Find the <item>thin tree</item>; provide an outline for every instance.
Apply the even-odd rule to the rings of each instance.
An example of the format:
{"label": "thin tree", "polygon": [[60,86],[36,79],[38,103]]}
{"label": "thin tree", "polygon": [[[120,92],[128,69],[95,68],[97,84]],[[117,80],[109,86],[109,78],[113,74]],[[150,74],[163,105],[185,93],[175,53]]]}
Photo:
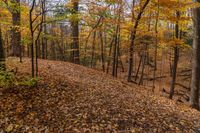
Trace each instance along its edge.
{"label": "thin tree", "polygon": [[[169,98],[172,99],[174,94],[175,85],[176,81],[177,69],[179,57],[179,49],[176,43],[173,50],[174,50],[174,56],[173,65],[172,74],[172,78],[170,86],[170,93]],[[179,30],[180,32],[179,28],[179,24],[180,12],[178,11],[176,11],[176,15],[177,19],[175,27],[175,35],[176,39],[179,39]]]}
{"label": "thin tree", "polygon": [[79,64],[80,63],[79,50],[79,22],[78,18],[79,4],[78,0],[72,0],[73,7],[72,11],[72,15],[76,16],[75,18],[77,19],[72,20],[71,24],[72,30],[72,36],[73,40],[72,47],[72,53],[71,58],[72,56],[72,60],[75,64]]}
{"label": "thin tree", "polygon": [[118,67],[119,52],[120,34],[120,26],[121,28],[120,23],[121,19],[122,7],[122,1],[120,1],[118,7],[118,16],[116,28],[115,39],[114,45],[113,60],[113,68],[112,75],[116,77],[117,77]]}
{"label": "thin tree", "polygon": [[[44,21],[43,30],[44,36],[42,38],[42,59],[47,59],[48,55],[47,46],[47,40],[48,42],[46,35],[47,35],[47,31],[46,16],[46,12],[44,12],[43,17]],[[44,1],[44,5],[43,6],[44,10],[46,10],[46,1]]]}
{"label": "thin tree", "polygon": [[152,90],[154,93],[155,89],[155,84],[156,78],[157,64],[157,57],[158,49],[157,51],[158,47],[157,49],[158,45],[158,28],[159,14],[160,14],[159,11],[160,7],[159,6],[159,0],[158,1],[157,12],[156,13],[155,28],[155,35],[156,33],[155,42],[154,57],[154,64],[153,79],[153,83]]}
{"label": "thin tree", "polygon": [[[44,20],[44,14],[46,11],[44,7],[45,0],[41,0],[40,3],[41,1],[41,12],[33,18],[33,12],[36,5],[36,0],[33,0],[31,6],[31,7],[29,11],[29,21],[31,36],[31,63],[32,73],[32,77],[38,76],[38,45],[37,47],[38,40],[40,36],[42,31],[42,27]],[[35,23],[37,19],[38,21],[39,16],[41,16],[41,19],[39,23],[34,26],[34,22]],[[36,30],[38,30],[38,31],[37,35],[35,35]],[[35,45],[35,49],[34,51],[34,47]],[[34,59],[35,56],[35,61]]]}
{"label": "thin tree", "polygon": [[134,27],[131,30],[131,42],[129,50],[129,58],[128,73],[128,82],[131,82],[132,81],[131,76],[132,78],[133,68],[133,57],[134,53],[135,41],[137,30],[139,23],[146,8],[150,1],[151,0],[146,0],[144,4],[141,8],[139,13],[138,14],[136,18],[135,23],[134,22],[134,12],[135,0],[133,0],[132,16],[132,23],[134,23]]}
{"label": "thin tree", "polygon": [[104,73],[105,71],[105,61],[104,48],[104,42],[103,38],[102,31],[99,32],[100,42],[100,47],[101,55],[101,59],[102,69]]}
{"label": "thin tree", "polygon": [[96,35],[96,31],[94,31],[93,35],[92,48],[92,53],[91,57],[92,55],[91,62],[91,69],[93,66],[93,61],[94,63],[93,59],[94,61],[95,51],[95,43]]}

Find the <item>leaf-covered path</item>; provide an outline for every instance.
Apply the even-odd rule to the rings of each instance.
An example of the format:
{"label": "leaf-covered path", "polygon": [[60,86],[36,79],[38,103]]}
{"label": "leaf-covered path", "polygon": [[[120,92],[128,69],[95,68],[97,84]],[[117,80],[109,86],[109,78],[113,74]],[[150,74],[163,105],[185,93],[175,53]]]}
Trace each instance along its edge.
{"label": "leaf-covered path", "polygon": [[[196,133],[200,132],[200,113],[184,105],[165,98],[155,96],[143,88],[132,85],[102,73],[85,67],[64,62],[40,60],[39,63],[39,74],[44,79],[40,81],[38,88],[32,88],[18,87],[11,89],[0,89],[0,131],[15,132],[46,132],[50,132],[54,133],[61,132],[133,132],[161,133],[165,132]],[[18,75],[26,75],[30,74],[30,60],[26,58],[21,65],[15,58],[9,58],[6,65],[10,68],[18,67]]]}

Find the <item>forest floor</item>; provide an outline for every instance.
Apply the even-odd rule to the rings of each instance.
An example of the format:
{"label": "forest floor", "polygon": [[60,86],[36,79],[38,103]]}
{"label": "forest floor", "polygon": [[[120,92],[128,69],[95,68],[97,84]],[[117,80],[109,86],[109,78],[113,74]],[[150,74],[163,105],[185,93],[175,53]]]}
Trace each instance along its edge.
{"label": "forest floor", "polygon": [[[43,132],[50,132],[54,133],[61,132],[125,132],[136,132],[161,133],[165,132],[174,133],[174,132],[181,133],[200,133],[200,113],[181,103],[154,95],[149,91],[143,88],[112,77],[95,70],[81,66],[65,62],[55,61],[39,60],[39,74],[42,79],[38,82],[38,87],[31,88],[23,86],[14,87],[9,89],[4,89],[0,88],[0,132]],[[7,61],[7,67],[10,69],[17,67],[17,76],[23,75],[24,76],[30,75],[30,59],[25,58],[22,64],[16,58],[9,58]]]}

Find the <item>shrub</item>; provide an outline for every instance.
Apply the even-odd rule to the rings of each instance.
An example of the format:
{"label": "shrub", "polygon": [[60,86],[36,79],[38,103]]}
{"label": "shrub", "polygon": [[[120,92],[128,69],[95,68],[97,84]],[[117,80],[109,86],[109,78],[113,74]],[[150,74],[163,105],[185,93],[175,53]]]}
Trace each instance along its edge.
{"label": "shrub", "polygon": [[7,88],[14,86],[15,82],[14,74],[11,72],[6,71],[2,70],[0,70],[0,87]]}
{"label": "shrub", "polygon": [[0,69],[0,87],[3,88],[10,88],[16,86],[22,86],[35,87],[40,79],[41,78],[24,78],[24,77],[21,79],[16,78],[16,77],[13,72],[7,71]]}
{"label": "shrub", "polygon": [[37,84],[39,80],[39,78],[28,78],[20,82],[18,82],[18,85],[31,87],[35,87]]}

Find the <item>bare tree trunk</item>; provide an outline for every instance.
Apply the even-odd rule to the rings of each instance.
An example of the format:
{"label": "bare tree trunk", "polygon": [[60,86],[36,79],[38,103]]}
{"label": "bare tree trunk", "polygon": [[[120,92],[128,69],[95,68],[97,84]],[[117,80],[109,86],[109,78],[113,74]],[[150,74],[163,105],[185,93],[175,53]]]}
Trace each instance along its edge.
{"label": "bare tree trunk", "polygon": [[109,70],[111,62],[111,57],[112,53],[113,45],[115,39],[113,38],[110,44],[109,55],[108,54],[109,58],[107,65],[107,72],[106,72],[108,75],[109,71]]}
{"label": "bare tree trunk", "polygon": [[95,54],[95,44],[96,34],[96,30],[93,34],[93,38],[92,47],[92,53],[91,64],[91,68],[94,67],[93,64],[93,62]]}
{"label": "bare tree trunk", "polygon": [[169,65],[170,77],[172,77],[173,70],[172,66],[173,67],[172,63],[173,59],[172,60],[173,56],[172,55],[173,49],[168,50],[170,51],[169,56]]}
{"label": "bare tree trunk", "polygon": [[[9,55],[9,43],[10,43],[10,40],[9,40],[9,34],[8,31],[6,32],[5,42],[6,42],[6,45],[5,46],[6,46],[6,50],[4,51],[5,52],[5,58],[7,55]],[[6,51],[6,52],[5,51]]]}
{"label": "bare tree trunk", "polygon": [[[52,39],[51,42],[51,50],[49,51],[51,51],[50,55],[51,53],[51,58],[52,60],[56,60],[56,47],[55,43],[56,43],[54,39]],[[52,23],[51,26],[51,34],[52,36],[56,36],[54,30],[56,28],[56,24],[54,23]]]}
{"label": "bare tree trunk", "polygon": [[156,78],[157,64],[157,54],[158,40],[158,26],[159,12],[159,4],[157,10],[158,10],[156,14],[156,21],[155,26],[156,40],[155,44],[154,59],[154,65],[153,80],[153,86],[152,90],[154,93],[155,89],[155,84]]}
{"label": "bare tree trunk", "polygon": [[34,60],[34,38],[32,36],[31,43],[31,66],[32,78],[35,76],[34,71],[35,73]]}
{"label": "bare tree trunk", "polygon": [[143,55],[141,55],[140,58],[138,66],[137,71],[135,75],[135,81],[137,81],[138,76],[140,69],[142,63]]}
{"label": "bare tree trunk", "polygon": [[142,68],[141,75],[139,83],[139,85],[142,85],[143,84],[143,80],[145,67],[147,55],[147,44],[144,44],[145,46],[144,50],[143,48],[142,62]]}
{"label": "bare tree trunk", "polygon": [[105,71],[105,64],[104,55],[105,57],[104,52],[104,44],[102,32],[101,30],[99,33],[100,41],[101,48],[100,46],[101,52],[101,59],[102,69],[104,73]]}
{"label": "bare tree trunk", "polygon": [[6,69],[5,64],[5,56],[3,44],[2,34],[1,29],[1,23],[0,25],[0,70],[5,70]]}
{"label": "bare tree trunk", "polygon": [[[44,35],[42,38],[42,42],[41,40],[42,46],[42,51],[41,49],[42,55],[42,59],[47,59],[48,54],[46,53],[48,52],[47,49],[47,36],[46,38],[47,34],[47,29],[46,16],[46,12],[44,12],[43,17],[44,22],[43,26],[43,30],[42,28]],[[46,10],[46,0],[45,0],[43,4],[43,10]]]}
{"label": "bare tree trunk", "polygon": [[114,49],[113,56],[113,66],[112,75],[116,77],[117,77],[118,64],[119,50],[118,51],[119,47],[119,33],[120,35],[119,31],[120,33],[119,28],[120,28],[118,24],[115,37]]}
{"label": "bare tree trunk", "polygon": [[33,0],[31,8],[29,12],[29,20],[31,35],[31,43],[30,47],[31,51],[30,50],[31,54],[31,69],[32,77],[33,79],[35,75],[34,71],[35,73],[34,60],[34,37],[33,22],[33,17],[32,19],[33,13],[32,15],[34,8],[35,4],[35,0]]}
{"label": "bare tree trunk", "polygon": [[36,55],[35,60],[35,64],[36,68],[35,66],[36,70],[34,71],[36,71],[35,75],[36,73],[36,77],[38,77],[38,40],[35,40],[35,53]]}
{"label": "bare tree trunk", "polygon": [[43,27],[44,31],[43,30],[44,34],[44,37],[42,37],[42,59],[47,59],[47,54],[48,56],[47,51],[47,37],[46,39],[47,32],[47,28],[45,23],[44,25],[44,29]]}
{"label": "bare tree trunk", "polygon": [[[71,27],[72,25],[72,32],[73,42],[72,46],[73,52],[72,51],[73,62],[76,64],[80,64],[79,49],[79,24],[78,17],[77,20],[72,20]],[[73,15],[78,15],[79,6],[78,6],[79,4],[77,0],[72,0],[73,5],[73,9],[72,13]],[[77,17],[79,16],[75,16]]]}
{"label": "bare tree trunk", "polygon": [[[131,42],[129,52],[130,56],[129,54],[129,59],[128,74],[128,82],[129,82],[133,81],[131,79],[133,71],[133,57],[134,53],[135,41],[137,30],[140,20],[142,17],[142,13],[143,15],[144,11],[149,3],[150,1],[151,0],[146,0],[144,4],[141,8],[139,13],[138,14],[136,19],[135,22],[133,29],[131,31]],[[133,9],[132,9],[134,12],[134,8],[135,0],[133,0]],[[132,17],[132,22],[134,22],[134,13],[131,14],[133,14]]]}
{"label": "bare tree trunk", "polygon": [[11,32],[12,30],[11,46],[11,56],[15,56],[20,57],[21,55],[21,33],[19,27],[20,29],[21,17],[20,4],[20,0],[11,0],[11,2],[13,5],[14,6],[11,11],[12,17],[12,21],[13,25],[11,26],[13,26]]}
{"label": "bare tree trunk", "polygon": [[119,62],[121,66],[122,72],[124,72],[125,71],[122,59],[121,60],[121,56],[120,47],[118,49],[119,58]]}
{"label": "bare tree trunk", "polygon": [[[34,23],[36,20],[37,19],[33,19],[33,12],[36,5],[36,0],[33,0],[31,6],[30,10],[29,11],[29,21],[31,36],[31,64],[32,74],[32,78],[34,78],[36,73],[36,76],[38,76],[38,50],[37,46],[38,40],[41,34],[43,27],[42,27],[44,20],[44,13],[45,11],[44,6],[45,0],[41,1],[41,12],[40,12],[42,16],[39,24],[37,24],[34,28]],[[38,28],[38,32],[36,36],[35,33],[35,32]],[[36,55],[35,57],[34,50],[34,44],[35,46],[35,51]],[[36,58],[36,61],[34,61],[34,58]],[[37,64],[34,64],[35,63]]]}
{"label": "bare tree trunk", "polygon": [[[174,47],[174,56],[173,65],[172,74],[172,78],[170,88],[170,93],[169,98],[172,99],[174,94],[174,90],[176,81],[177,69],[179,57],[179,49],[177,45]],[[177,19],[175,30],[175,34],[177,40],[179,37],[179,23]],[[178,19],[180,18],[180,12],[178,11],[176,12],[177,18]]]}
{"label": "bare tree trunk", "polygon": [[55,41],[53,40],[51,40],[51,58],[52,60],[56,60],[56,50]]}
{"label": "bare tree trunk", "polygon": [[115,75],[117,78],[118,72],[119,59],[120,53],[120,28],[119,26],[119,30],[117,42],[117,47],[116,51],[117,49],[116,54],[116,62]]}
{"label": "bare tree trunk", "polygon": [[121,28],[120,24],[122,9],[122,3],[120,2],[118,6],[118,10],[117,15],[118,13],[117,23],[115,37],[114,47],[113,58],[113,66],[112,75],[116,77],[117,77],[118,67],[119,52],[119,48],[120,42],[119,44],[120,36],[120,26]]}
{"label": "bare tree trunk", "polygon": [[[135,44],[134,43],[136,31],[137,26],[136,28],[136,21],[135,24],[134,29],[131,29],[131,39],[130,37],[131,41],[129,52],[129,57],[128,72],[128,82],[131,82],[132,81],[131,76],[132,78],[133,67],[134,49],[135,45],[134,47]],[[132,5],[132,23],[134,23],[134,16],[135,18],[134,12],[135,4],[135,0],[133,0]]]}
{"label": "bare tree trunk", "polygon": [[[200,81],[199,83],[200,77],[200,9],[199,7],[194,9],[194,35],[193,48],[193,52],[192,65],[193,63],[192,69],[192,73],[191,90],[191,94],[190,103],[191,107],[195,108],[199,110],[200,109],[199,104],[199,93]],[[196,0],[196,2],[200,3],[200,0]]]}
{"label": "bare tree trunk", "polygon": [[64,43],[64,38],[65,40],[64,35],[64,25],[62,24],[60,24],[61,36],[61,47],[60,51],[61,55],[61,60],[64,61],[65,60],[65,56]]}

